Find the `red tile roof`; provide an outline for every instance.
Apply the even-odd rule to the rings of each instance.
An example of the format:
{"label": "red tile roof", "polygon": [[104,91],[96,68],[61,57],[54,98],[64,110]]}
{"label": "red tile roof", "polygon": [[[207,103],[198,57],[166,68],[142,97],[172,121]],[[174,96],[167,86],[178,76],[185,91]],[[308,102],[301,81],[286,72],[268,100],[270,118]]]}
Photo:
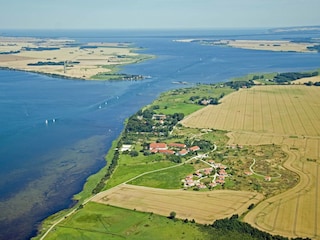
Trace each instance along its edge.
{"label": "red tile roof", "polygon": [[187,146],[185,144],[177,143],[169,143],[168,145],[171,147],[185,148]]}
{"label": "red tile roof", "polygon": [[162,149],[162,150],[167,149],[167,147],[166,143],[151,143],[149,146],[149,148],[150,150],[155,149],[159,150]]}
{"label": "red tile roof", "polygon": [[184,155],[188,154],[188,150],[184,149],[183,148],[180,152],[179,150],[179,155],[185,156]]}
{"label": "red tile roof", "polygon": [[189,150],[191,151],[195,151],[200,150],[200,147],[198,146],[192,146],[194,147],[190,147]]}
{"label": "red tile roof", "polygon": [[158,150],[159,153],[168,154],[172,155],[175,154],[175,151],[169,150],[160,150],[162,149]]}

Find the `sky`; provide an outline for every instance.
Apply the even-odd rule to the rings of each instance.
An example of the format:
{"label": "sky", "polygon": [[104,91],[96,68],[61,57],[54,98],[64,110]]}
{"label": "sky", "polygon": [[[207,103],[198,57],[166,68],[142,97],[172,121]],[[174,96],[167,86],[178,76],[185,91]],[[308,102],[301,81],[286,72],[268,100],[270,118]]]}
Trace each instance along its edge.
{"label": "sky", "polygon": [[320,0],[0,0],[0,29],[191,29],[195,28],[199,29],[232,28],[263,28],[320,25]]}

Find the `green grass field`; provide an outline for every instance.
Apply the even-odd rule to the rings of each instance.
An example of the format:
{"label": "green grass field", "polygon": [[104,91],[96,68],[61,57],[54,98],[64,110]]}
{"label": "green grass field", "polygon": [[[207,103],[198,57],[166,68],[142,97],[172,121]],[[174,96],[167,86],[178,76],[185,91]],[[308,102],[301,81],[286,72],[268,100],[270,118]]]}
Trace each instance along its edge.
{"label": "green grass field", "polygon": [[158,162],[147,164],[125,165],[119,166],[115,171],[112,176],[112,178],[108,180],[107,184],[105,189],[108,189],[124,182],[140,174],[154,170],[163,168],[175,165],[174,163],[167,161],[160,161],[162,162]]}
{"label": "green grass field", "polygon": [[128,183],[131,184],[150,187],[152,187],[166,189],[177,189],[181,188],[181,179],[185,178],[187,175],[194,172],[194,168],[191,164],[186,164],[181,166],[174,168],[146,175],[143,176]]}
{"label": "green grass field", "polygon": [[151,213],[146,213],[114,207],[91,202],[75,214],[65,220],[63,223],[58,225],[46,238],[46,240],[83,240],[101,240],[124,240],[122,239],[139,240],[149,239],[158,240],[168,239],[175,240],[203,240],[211,239],[220,240],[238,239],[247,240],[254,240],[254,238],[247,234],[232,231],[215,229],[210,226],[205,226],[194,223],[168,219],[167,217],[161,216]]}
{"label": "green grass field", "polygon": [[164,93],[156,100],[151,104],[160,106],[155,112],[163,114],[184,113],[186,116],[204,107],[195,103],[190,100],[191,97],[198,96],[199,99],[204,98],[219,98],[222,94],[226,95],[234,91],[234,90],[228,87],[219,87],[215,85],[199,85],[192,88],[189,88],[174,90]]}
{"label": "green grass field", "polygon": [[93,239],[97,240],[102,239],[133,239],[141,240],[144,239],[208,239],[208,234],[202,231],[194,224],[188,223],[184,223],[181,221],[175,221],[150,213],[145,213],[108,206],[95,203],[88,203],[83,209],[67,219],[46,237],[47,240],[54,239],[66,240],[79,239]]}

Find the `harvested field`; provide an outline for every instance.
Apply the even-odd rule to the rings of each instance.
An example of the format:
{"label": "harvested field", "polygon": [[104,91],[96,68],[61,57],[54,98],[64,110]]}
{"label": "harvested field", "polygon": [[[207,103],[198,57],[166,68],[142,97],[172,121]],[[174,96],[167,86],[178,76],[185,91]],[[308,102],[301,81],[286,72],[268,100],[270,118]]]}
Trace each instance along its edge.
{"label": "harvested field", "polygon": [[214,220],[229,217],[236,213],[240,214],[246,211],[248,207],[251,203],[255,204],[263,199],[262,194],[251,192],[228,191],[228,190],[205,192],[199,192],[179,190],[168,190],[152,188],[123,184],[99,194],[93,199],[93,201],[129,209],[135,209],[139,211],[156,213],[161,215],[168,216],[172,211],[176,212],[178,218],[191,220],[192,219],[199,223],[211,224]]}
{"label": "harvested field", "polygon": [[212,105],[202,109],[192,114],[181,122],[182,124],[189,127],[204,128],[212,128],[231,131],[242,131],[258,133],[262,134],[265,133],[277,135],[294,136],[320,136],[320,103],[318,99],[320,99],[320,92],[317,87],[295,86],[261,86],[248,89],[244,89],[226,96],[219,105]]}
{"label": "harvested field", "polygon": [[220,129],[230,131],[228,135],[230,139],[228,144],[254,145],[273,144],[281,145],[283,150],[289,155],[283,167],[297,174],[300,181],[296,186],[287,191],[263,201],[245,216],[245,221],[262,230],[289,237],[307,237],[320,240],[320,208],[319,204],[320,162],[320,88],[295,85],[289,86],[261,86],[250,89],[243,89],[229,95],[223,99],[221,104],[216,106],[209,106],[191,115],[183,121],[184,125],[191,127]]}
{"label": "harvested field", "polygon": [[304,78],[297,80],[293,81],[294,84],[302,84],[310,82],[314,83],[316,82],[320,82],[320,76],[313,76],[315,77]]}
{"label": "harvested field", "polygon": [[[293,188],[281,194],[268,199],[263,202],[250,212],[246,216],[244,220],[261,229],[272,233],[292,237],[310,237],[316,239],[320,239],[320,228],[319,221],[320,217],[319,202],[319,187],[320,179],[319,172],[320,168],[319,163],[311,161],[305,160],[310,158],[319,148],[315,147],[312,154],[305,152],[308,155],[302,156],[303,150],[291,150],[287,147],[283,147],[289,155],[289,158],[285,164],[285,167],[292,171],[296,172],[300,177],[300,183]],[[315,143],[306,141],[306,146],[310,149]],[[319,144],[320,140],[318,138],[317,143]],[[319,162],[319,154],[317,158]]]}

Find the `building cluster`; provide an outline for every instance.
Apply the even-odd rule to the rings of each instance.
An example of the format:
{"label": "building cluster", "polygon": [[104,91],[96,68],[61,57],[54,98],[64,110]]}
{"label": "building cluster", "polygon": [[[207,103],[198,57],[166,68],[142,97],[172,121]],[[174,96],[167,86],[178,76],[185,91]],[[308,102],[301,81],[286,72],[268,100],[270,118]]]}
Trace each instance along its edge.
{"label": "building cluster", "polygon": [[195,152],[201,149],[200,148],[199,146],[193,146],[188,148],[185,144],[177,143],[168,143],[170,144],[162,143],[158,143],[154,142],[149,145],[149,149],[151,153],[160,153],[172,155],[177,154],[175,155],[183,156],[187,155],[190,152]]}
{"label": "building cluster", "polygon": [[[196,187],[199,189],[203,189],[208,187],[212,188],[217,186],[218,184],[222,186],[225,182],[225,178],[229,176],[228,175],[226,171],[227,168],[228,167],[220,163],[215,163],[212,159],[207,162],[209,163],[211,167],[198,170],[194,173],[187,176],[182,181],[184,184],[184,188]],[[208,177],[212,178],[212,181],[208,184],[206,185],[200,181],[203,179],[208,178]]]}

